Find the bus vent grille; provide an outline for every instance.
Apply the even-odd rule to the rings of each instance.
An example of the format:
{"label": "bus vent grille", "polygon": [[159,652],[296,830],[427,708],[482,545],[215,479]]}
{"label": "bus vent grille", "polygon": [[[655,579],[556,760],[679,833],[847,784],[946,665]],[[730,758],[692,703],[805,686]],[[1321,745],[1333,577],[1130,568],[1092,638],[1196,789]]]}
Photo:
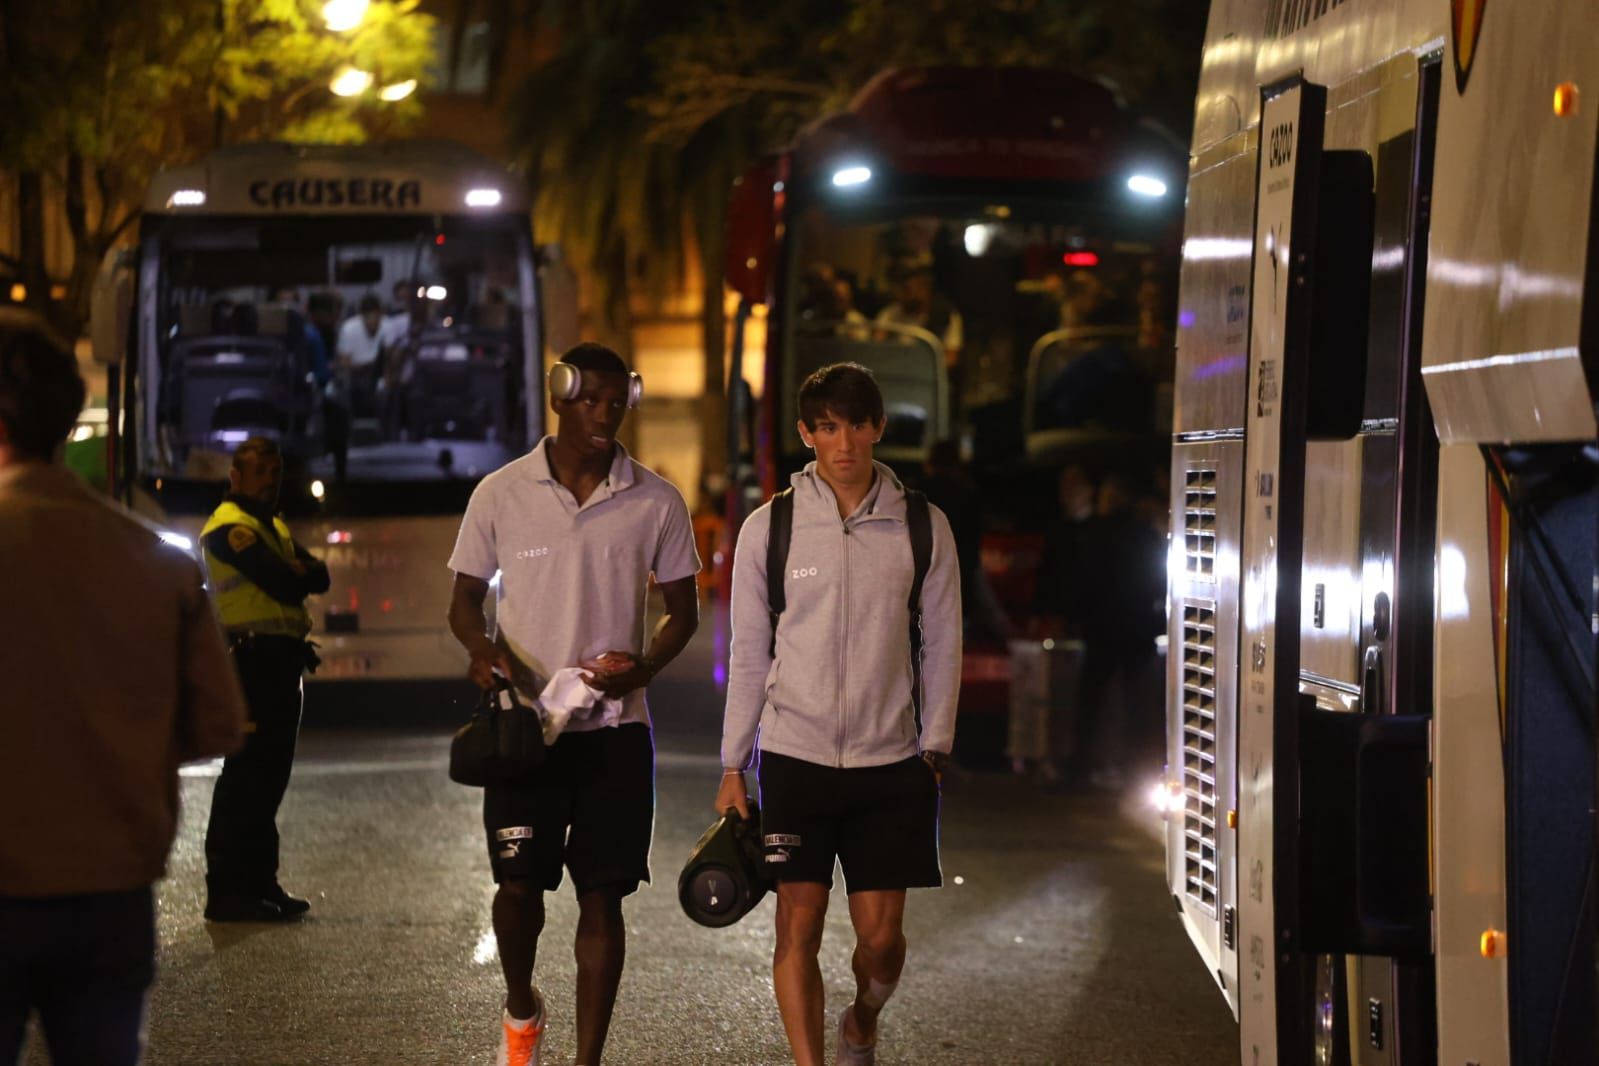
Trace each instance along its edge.
{"label": "bus vent grille", "polygon": [[1186,565],[1189,576],[1213,582],[1216,548],[1217,494],[1217,469],[1195,467],[1185,471],[1185,496],[1183,517]]}
{"label": "bus vent grille", "polygon": [[1187,897],[1214,917],[1216,913],[1218,893],[1217,745],[1216,656],[1216,613],[1214,601],[1187,599],[1182,606],[1182,728],[1183,840]]}

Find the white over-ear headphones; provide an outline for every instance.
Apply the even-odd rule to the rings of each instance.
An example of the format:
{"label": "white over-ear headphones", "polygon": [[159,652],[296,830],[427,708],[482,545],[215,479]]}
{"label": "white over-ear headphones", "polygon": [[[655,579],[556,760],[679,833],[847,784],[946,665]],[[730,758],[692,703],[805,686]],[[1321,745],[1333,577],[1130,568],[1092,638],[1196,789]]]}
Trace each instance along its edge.
{"label": "white over-ear headphones", "polygon": [[[581,391],[581,368],[565,362],[557,362],[552,365],[548,374],[549,391],[552,399],[569,400],[576,399]],[[635,409],[640,405],[643,395],[643,385],[641,376],[635,372],[628,372],[627,405],[628,409]]]}

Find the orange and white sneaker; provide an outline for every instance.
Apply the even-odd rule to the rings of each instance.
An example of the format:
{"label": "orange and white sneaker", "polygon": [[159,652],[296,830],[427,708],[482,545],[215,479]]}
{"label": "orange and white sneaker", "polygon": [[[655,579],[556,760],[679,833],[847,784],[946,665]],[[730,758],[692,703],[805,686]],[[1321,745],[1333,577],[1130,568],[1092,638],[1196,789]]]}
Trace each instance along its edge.
{"label": "orange and white sneaker", "polygon": [[540,1047],[545,1025],[545,1012],[542,997],[535,989],[535,1013],[531,1019],[523,1020],[513,1019],[507,1011],[502,1013],[501,1037],[495,1062],[497,1066],[540,1066]]}

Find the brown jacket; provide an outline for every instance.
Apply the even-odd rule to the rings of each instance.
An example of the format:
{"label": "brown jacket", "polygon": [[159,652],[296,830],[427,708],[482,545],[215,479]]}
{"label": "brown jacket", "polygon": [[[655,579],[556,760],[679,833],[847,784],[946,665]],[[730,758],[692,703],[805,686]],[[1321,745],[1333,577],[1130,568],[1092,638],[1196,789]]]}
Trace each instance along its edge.
{"label": "brown jacket", "polygon": [[19,462],[0,469],[0,813],[0,896],[30,897],[120,891],[146,886],[162,876],[178,819],[178,763],[237,749],[247,715],[240,688],[194,558],[160,539],[154,527],[100,496],[63,466]]}

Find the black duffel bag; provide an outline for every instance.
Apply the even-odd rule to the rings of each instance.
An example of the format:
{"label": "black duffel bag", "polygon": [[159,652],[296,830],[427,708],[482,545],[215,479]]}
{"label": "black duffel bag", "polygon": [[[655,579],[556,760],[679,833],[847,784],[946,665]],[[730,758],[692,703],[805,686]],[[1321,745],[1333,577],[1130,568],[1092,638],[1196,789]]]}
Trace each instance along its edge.
{"label": "black duffel bag", "polygon": [[470,719],[454,735],[450,747],[449,776],[454,782],[475,787],[506,783],[528,783],[543,762],[546,750],[538,710],[522,703],[509,683],[500,680],[494,690],[487,691]]}

